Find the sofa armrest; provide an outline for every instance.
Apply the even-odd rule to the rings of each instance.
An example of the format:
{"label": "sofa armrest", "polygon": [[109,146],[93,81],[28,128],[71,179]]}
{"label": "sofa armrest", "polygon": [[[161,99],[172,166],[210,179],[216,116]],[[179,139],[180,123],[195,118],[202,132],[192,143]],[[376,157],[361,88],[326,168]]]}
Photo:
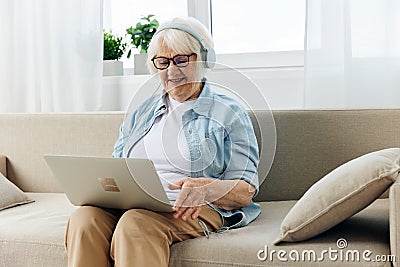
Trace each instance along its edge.
{"label": "sofa armrest", "polygon": [[397,262],[400,258],[400,230],[399,232],[400,226],[400,180],[398,180],[390,187],[389,196],[389,213],[390,235],[390,245],[391,255],[394,255],[396,260],[392,262],[393,266],[395,267],[399,266]]}
{"label": "sofa armrest", "polygon": [[2,155],[0,155],[0,173],[2,173],[6,178],[7,176],[6,160],[6,157]]}

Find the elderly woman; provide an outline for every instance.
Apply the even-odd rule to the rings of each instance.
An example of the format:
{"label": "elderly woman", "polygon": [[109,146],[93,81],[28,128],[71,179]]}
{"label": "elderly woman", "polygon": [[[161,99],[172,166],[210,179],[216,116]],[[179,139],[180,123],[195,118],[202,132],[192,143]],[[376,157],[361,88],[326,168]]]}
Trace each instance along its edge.
{"label": "elderly woman", "polygon": [[215,58],[212,39],[203,25],[193,18],[177,18],[160,26],[150,44],[148,52],[148,62],[150,70],[160,78],[163,88],[163,93],[149,98],[125,119],[120,128],[120,135],[114,147],[113,157],[125,157],[148,158],[152,160],[169,199],[173,204],[174,213],[164,213],[141,209],[113,210],[87,206],[79,208],[71,217],[68,223],[66,234],[66,244],[69,266],[141,266],[168,266],[171,244],[205,235],[210,232],[245,226],[259,215],[261,209],[252,200],[258,189],[257,165],[259,160],[257,144],[251,122],[245,110],[234,100],[224,95],[214,92],[205,78],[206,69],[213,66]]}

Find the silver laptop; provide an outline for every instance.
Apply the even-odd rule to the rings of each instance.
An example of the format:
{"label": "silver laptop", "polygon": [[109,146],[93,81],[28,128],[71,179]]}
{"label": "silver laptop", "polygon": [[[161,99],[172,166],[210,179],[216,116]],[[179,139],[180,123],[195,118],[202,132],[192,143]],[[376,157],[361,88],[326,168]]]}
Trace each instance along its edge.
{"label": "silver laptop", "polygon": [[140,208],[163,212],[173,212],[172,207],[158,176],[151,161],[147,159],[94,157],[84,156],[48,155],[44,155],[44,158],[51,170],[60,183],[71,203],[78,206],[89,205],[107,208],[125,209]]}

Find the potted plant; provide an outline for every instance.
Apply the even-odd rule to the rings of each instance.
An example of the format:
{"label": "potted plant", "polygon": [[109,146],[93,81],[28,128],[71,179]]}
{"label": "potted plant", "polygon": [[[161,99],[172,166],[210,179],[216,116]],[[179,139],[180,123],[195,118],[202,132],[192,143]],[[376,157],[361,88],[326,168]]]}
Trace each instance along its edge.
{"label": "potted plant", "polygon": [[[148,74],[148,70],[146,64],[148,46],[160,23],[155,19],[154,20],[154,15],[149,15],[146,17],[141,18],[139,22],[137,23],[135,27],[131,27],[126,29],[127,35],[131,36],[130,37],[132,46],[133,46],[139,50],[140,54],[134,54],[134,74]],[[129,49],[127,57],[129,58],[131,55],[132,49]]]}
{"label": "potted plant", "polygon": [[123,75],[123,62],[119,60],[125,52],[127,44],[123,39],[123,38],[116,35],[111,32],[104,31],[103,58],[103,75],[106,76]]}

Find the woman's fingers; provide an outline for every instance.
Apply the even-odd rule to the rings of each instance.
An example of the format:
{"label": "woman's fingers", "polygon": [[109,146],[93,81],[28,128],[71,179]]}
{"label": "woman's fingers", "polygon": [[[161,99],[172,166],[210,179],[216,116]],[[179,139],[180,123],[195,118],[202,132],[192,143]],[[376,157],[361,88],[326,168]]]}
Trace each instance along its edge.
{"label": "woman's fingers", "polygon": [[171,189],[180,189],[180,192],[176,201],[174,205],[174,218],[181,218],[184,220],[190,218],[194,219],[197,218],[201,210],[201,206],[205,204],[206,197],[207,191],[208,180],[213,180],[207,178],[207,184],[203,180],[205,179],[193,178],[185,178],[168,187]]}
{"label": "woman's fingers", "polygon": [[201,191],[196,188],[186,187],[187,188],[182,188],[177,200],[175,203],[174,208],[175,212],[174,217],[177,218],[182,218],[185,222],[189,218],[195,219],[198,215],[201,209],[201,207],[205,202],[204,195]]}
{"label": "woman's fingers", "polygon": [[188,207],[187,203],[186,205],[184,204],[188,202],[187,199],[189,197],[191,189],[189,188],[182,188],[175,202],[174,207],[174,208],[181,207]]}
{"label": "woman's fingers", "polygon": [[175,219],[179,219],[184,212],[185,212],[187,208],[179,207],[174,207],[174,209],[175,211],[173,216]]}
{"label": "woman's fingers", "polygon": [[172,190],[176,190],[181,188],[183,184],[187,181],[188,178],[183,178],[185,179],[182,179],[173,183],[168,183],[168,188]]}
{"label": "woman's fingers", "polygon": [[174,217],[174,218],[179,219],[180,217],[185,221],[189,218],[193,219],[193,220],[197,218],[201,212],[202,206],[198,206],[196,207],[180,208],[175,212]]}
{"label": "woman's fingers", "polygon": [[193,215],[191,215],[193,220],[195,220],[199,215],[202,208],[202,206],[198,206],[200,207],[196,207],[195,211],[191,214]]}
{"label": "woman's fingers", "polygon": [[182,216],[181,215],[182,220],[186,221],[189,217],[190,219],[192,215],[195,211],[197,209],[194,207],[189,207],[189,209],[188,207]]}

